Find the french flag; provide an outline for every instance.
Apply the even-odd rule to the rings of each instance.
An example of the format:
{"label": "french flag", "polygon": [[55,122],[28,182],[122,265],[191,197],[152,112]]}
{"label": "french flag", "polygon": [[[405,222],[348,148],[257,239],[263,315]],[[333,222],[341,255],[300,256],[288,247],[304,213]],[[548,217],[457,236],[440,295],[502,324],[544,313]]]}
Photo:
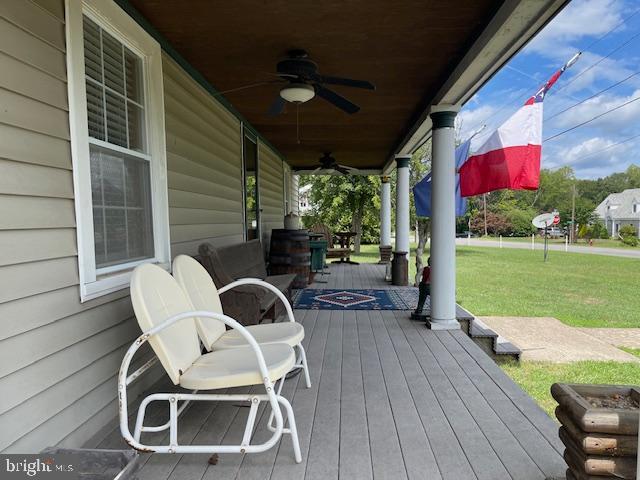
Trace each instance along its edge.
{"label": "french flag", "polygon": [[573,65],[579,57],[579,53],[574,56],[559,70],[513,115],[493,133],[477,151],[469,157],[459,170],[461,196],[467,197],[481,194],[500,189],[517,189],[536,190],[539,185],[540,167],[542,143],[543,101],[546,94],[566,69]]}

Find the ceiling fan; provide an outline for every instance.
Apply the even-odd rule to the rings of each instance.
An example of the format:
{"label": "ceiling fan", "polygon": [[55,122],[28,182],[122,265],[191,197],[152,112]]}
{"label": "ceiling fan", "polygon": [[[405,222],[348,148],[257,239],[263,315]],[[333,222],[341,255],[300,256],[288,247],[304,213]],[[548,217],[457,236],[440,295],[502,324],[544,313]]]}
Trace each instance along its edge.
{"label": "ceiling fan", "polygon": [[331,154],[330,152],[325,152],[319,160],[319,164],[317,168],[311,172],[311,176],[319,173],[322,171],[328,172],[333,171],[337,172],[342,175],[348,175],[357,171],[358,169],[344,165],[338,164],[335,158]]}
{"label": "ceiling fan", "polygon": [[310,59],[308,53],[304,50],[290,50],[287,58],[277,63],[275,75],[287,83],[280,91],[278,96],[268,110],[269,115],[275,116],[282,112],[287,102],[298,104],[304,103],[317,96],[349,114],[358,112],[360,107],[333,91],[325,87],[325,85],[336,85],[371,90],[375,90],[375,86],[371,82],[340,77],[320,75],[318,71],[318,65]]}

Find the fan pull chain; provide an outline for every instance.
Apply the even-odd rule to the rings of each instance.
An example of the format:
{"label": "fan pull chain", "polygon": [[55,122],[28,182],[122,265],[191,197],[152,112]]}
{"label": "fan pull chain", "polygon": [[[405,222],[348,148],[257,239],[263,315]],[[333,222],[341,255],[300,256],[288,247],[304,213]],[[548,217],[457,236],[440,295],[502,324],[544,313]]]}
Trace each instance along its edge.
{"label": "fan pull chain", "polygon": [[300,140],[299,123],[299,103],[296,103],[296,137],[298,146],[301,142]]}

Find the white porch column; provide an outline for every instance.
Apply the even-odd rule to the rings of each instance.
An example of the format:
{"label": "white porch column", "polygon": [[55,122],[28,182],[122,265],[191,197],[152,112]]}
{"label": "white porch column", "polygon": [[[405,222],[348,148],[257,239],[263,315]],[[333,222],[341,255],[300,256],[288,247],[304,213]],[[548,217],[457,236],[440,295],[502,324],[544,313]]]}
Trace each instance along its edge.
{"label": "white porch column", "polygon": [[396,187],[396,216],[395,243],[394,258],[392,264],[392,284],[404,286],[408,284],[408,261],[410,249],[409,237],[410,229],[409,176],[409,169],[410,155],[398,155],[396,158],[397,180]]}
{"label": "white porch column", "polygon": [[428,322],[429,328],[436,330],[460,329],[456,316],[456,300],[455,296],[456,286],[455,206],[455,136],[454,123],[458,108],[451,105],[434,106],[430,114],[433,123],[432,146],[432,192],[431,245],[430,253],[432,266],[431,279],[431,316]]}
{"label": "white porch column", "polygon": [[380,246],[391,246],[391,194],[389,178],[388,176],[381,176],[381,197],[380,226]]}
{"label": "white porch column", "polygon": [[381,186],[380,197],[381,201],[380,214],[380,244],[379,248],[380,252],[380,264],[386,264],[390,262],[392,249],[391,238],[391,201],[390,180],[388,176],[381,176]]}

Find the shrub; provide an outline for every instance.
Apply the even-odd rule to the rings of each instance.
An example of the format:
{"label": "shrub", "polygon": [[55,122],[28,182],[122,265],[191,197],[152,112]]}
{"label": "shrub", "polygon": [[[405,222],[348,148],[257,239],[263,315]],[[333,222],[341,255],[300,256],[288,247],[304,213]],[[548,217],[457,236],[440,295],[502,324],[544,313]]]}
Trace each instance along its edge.
{"label": "shrub", "polygon": [[622,242],[627,245],[634,247],[638,246],[640,242],[636,236],[623,236],[622,238]]}
{"label": "shrub", "polygon": [[635,229],[632,225],[623,225],[619,230],[619,235],[624,238],[625,237],[637,237],[637,233]]}

